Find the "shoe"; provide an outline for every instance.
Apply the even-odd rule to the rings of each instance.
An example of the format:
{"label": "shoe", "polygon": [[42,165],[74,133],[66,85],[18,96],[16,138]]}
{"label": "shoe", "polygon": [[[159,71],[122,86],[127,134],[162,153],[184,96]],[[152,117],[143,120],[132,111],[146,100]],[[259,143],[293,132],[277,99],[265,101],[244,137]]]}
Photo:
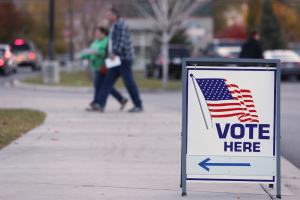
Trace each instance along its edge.
{"label": "shoe", "polygon": [[134,107],[127,112],[142,112],[143,110],[143,108],[141,107]]}
{"label": "shoe", "polygon": [[94,107],[98,104],[96,103],[90,103],[89,105],[89,109],[92,109],[90,110],[94,109]]}
{"label": "shoe", "polygon": [[90,104],[90,107],[86,108],[87,111],[93,111],[100,112],[104,112],[104,109],[102,108],[97,104]]}
{"label": "shoe", "polygon": [[128,99],[124,98],[121,103],[120,111],[121,110],[122,111],[127,103],[128,101]]}

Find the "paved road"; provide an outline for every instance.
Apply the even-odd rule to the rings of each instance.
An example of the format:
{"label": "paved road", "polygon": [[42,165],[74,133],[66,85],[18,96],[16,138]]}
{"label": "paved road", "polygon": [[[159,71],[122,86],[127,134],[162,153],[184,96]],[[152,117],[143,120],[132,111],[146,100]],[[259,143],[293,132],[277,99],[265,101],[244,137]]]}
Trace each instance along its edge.
{"label": "paved road", "polygon": [[300,82],[289,83],[285,82],[282,84],[281,91],[282,95],[281,96],[281,127],[281,132],[282,138],[281,143],[282,149],[281,154],[294,164],[300,169],[300,155],[299,157],[300,149],[300,129],[298,125],[300,124]]}
{"label": "paved road", "polygon": [[31,67],[19,67],[18,70],[19,71],[15,74],[11,74],[10,76],[6,76],[0,75],[0,85],[2,85],[6,82],[11,81],[15,79],[20,79],[28,77],[34,76],[41,73],[41,71],[32,71]]}

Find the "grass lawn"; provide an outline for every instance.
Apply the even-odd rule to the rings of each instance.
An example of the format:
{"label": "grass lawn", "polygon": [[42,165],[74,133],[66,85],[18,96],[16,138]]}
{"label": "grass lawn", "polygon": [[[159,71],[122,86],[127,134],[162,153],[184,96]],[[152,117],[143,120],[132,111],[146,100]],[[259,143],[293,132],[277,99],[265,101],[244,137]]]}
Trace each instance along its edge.
{"label": "grass lawn", "polygon": [[[43,75],[40,75],[22,80],[22,82],[26,83],[35,84],[47,85],[58,86],[75,86],[92,87],[92,83],[87,76],[85,71],[80,71],[72,73],[69,73],[62,71],[60,73],[60,83],[56,84],[44,84],[43,81]],[[144,72],[142,71],[134,71],[134,74],[135,80],[140,90],[141,89],[154,89],[152,90],[162,89],[162,81],[158,79],[149,79],[144,77]],[[181,89],[181,81],[169,81],[168,88],[166,89],[173,90],[177,90]],[[125,87],[121,78],[119,78],[115,86],[118,88],[125,88]]]}
{"label": "grass lawn", "polygon": [[26,110],[20,109],[16,110],[10,109],[0,109],[0,149],[1,149],[9,144],[13,141],[20,137],[24,134],[30,130],[43,123],[46,116],[46,114],[42,112],[38,111],[30,110]]}

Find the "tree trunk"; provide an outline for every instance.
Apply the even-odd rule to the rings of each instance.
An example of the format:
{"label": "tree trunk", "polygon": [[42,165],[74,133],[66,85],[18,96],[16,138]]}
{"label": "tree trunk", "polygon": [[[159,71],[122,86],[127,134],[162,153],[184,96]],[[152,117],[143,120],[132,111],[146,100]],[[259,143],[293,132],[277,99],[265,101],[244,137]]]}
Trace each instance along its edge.
{"label": "tree trunk", "polygon": [[163,36],[162,47],[164,62],[163,61],[162,76],[162,85],[164,89],[166,89],[168,85],[168,79],[169,63],[169,41],[168,34],[165,30],[163,33]]}

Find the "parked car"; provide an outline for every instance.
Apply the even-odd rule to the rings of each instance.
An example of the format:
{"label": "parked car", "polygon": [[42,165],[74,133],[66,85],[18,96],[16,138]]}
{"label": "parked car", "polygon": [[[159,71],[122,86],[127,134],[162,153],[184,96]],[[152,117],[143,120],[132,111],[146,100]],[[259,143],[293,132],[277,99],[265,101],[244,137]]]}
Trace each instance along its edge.
{"label": "parked car", "polygon": [[11,74],[14,70],[14,66],[10,64],[9,60],[6,58],[5,57],[5,51],[1,50],[0,51],[0,70],[1,74],[7,76]]}
{"label": "parked car", "polygon": [[[171,75],[175,76],[175,78],[180,79],[181,77],[182,70],[182,66],[181,59],[184,57],[190,57],[190,50],[184,45],[169,45],[169,63],[168,61],[169,67],[168,74]],[[164,62],[165,62],[162,51],[162,48],[158,48],[152,55],[152,57],[147,60],[146,71],[146,76],[149,77],[161,78],[162,76],[162,67]]]}
{"label": "parked car", "polygon": [[300,56],[300,45],[297,45],[294,49],[296,53]]}
{"label": "parked car", "polygon": [[202,55],[203,57],[214,58],[238,58],[240,53],[242,49],[242,45],[243,45],[245,41],[244,40],[230,39],[214,39],[213,41],[208,44],[206,49],[204,51],[203,49]]}
{"label": "parked car", "polygon": [[2,63],[1,67],[1,71],[4,75],[8,75],[12,73],[12,72],[15,73],[17,72],[17,64],[15,56],[12,53],[10,49],[10,46],[6,44],[0,44],[0,48],[1,58],[2,59],[1,63]]}
{"label": "parked car", "polygon": [[282,78],[285,78],[289,76],[297,76],[299,80],[300,78],[300,57],[295,51],[289,50],[268,50],[264,52],[264,57],[267,59],[280,59],[281,61],[281,74]]}
{"label": "parked car", "polygon": [[12,53],[16,56],[17,60],[19,66],[31,66],[33,70],[40,70],[42,65],[42,56],[40,52],[32,41],[23,41],[22,39],[18,39],[11,43],[10,44]]}

